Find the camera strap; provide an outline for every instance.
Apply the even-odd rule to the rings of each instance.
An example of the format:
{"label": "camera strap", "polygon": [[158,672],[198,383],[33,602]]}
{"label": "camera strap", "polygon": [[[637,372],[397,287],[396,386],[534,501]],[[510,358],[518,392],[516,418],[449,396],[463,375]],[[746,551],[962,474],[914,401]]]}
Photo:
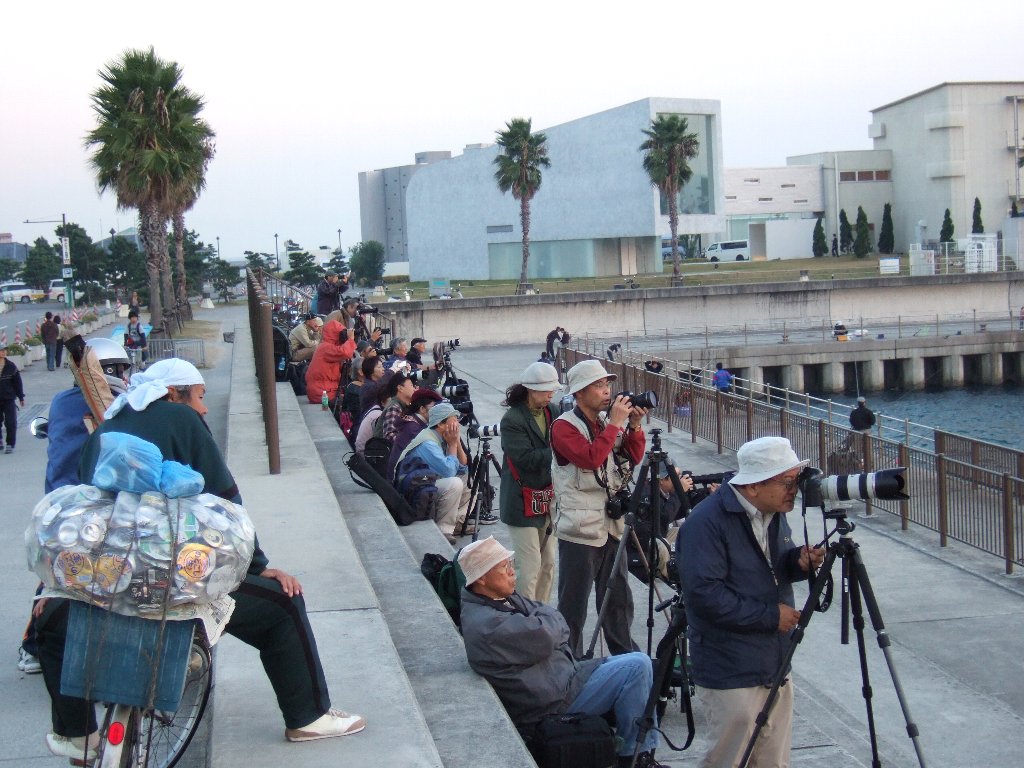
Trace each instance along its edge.
{"label": "camera strap", "polygon": [[[612,499],[612,495],[609,482],[606,462],[592,471],[599,486],[603,488],[609,501]],[[589,440],[592,444],[596,438],[595,434],[590,422],[578,405],[575,405],[572,412],[585,426],[587,430]],[[597,426],[603,430],[605,426],[598,414],[597,421]]]}

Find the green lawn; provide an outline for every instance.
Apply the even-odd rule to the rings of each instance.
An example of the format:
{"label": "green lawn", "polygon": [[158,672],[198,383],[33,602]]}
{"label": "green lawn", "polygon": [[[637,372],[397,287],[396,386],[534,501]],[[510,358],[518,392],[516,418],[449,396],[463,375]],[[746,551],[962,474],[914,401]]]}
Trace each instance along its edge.
{"label": "green lawn", "polygon": [[[720,262],[716,264],[701,260],[681,263],[681,271],[684,286],[796,281],[800,279],[801,271],[806,270],[810,280],[846,279],[878,276],[878,254],[862,259],[849,256],[751,262]],[[627,278],[620,276],[593,278],[535,279],[532,284],[543,294],[614,289],[615,285],[627,285]],[[516,281],[451,280],[452,290],[459,288],[465,298],[515,294]],[[669,261],[661,274],[647,274],[632,276],[638,288],[671,287],[672,265]],[[403,290],[412,289],[414,301],[427,298],[427,282],[388,283],[387,293],[398,296]],[[901,260],[901,275],[910,273],[905,255]]]}

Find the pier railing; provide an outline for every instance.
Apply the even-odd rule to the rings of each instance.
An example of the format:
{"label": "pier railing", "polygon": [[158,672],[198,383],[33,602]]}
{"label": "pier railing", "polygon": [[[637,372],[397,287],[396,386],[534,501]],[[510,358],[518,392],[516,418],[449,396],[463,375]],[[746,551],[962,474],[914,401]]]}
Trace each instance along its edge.
{"label": "pier railing", "polygon": [[[681,430],[689,433],[693,443],[700,439],[716,444],[719,453],[737,450],[743,443],[762,436],[777,435],[789,438],[798,454],[829,474],[851,474],[901,466],[905,467],[911,499],[903,501],[870,500],[862,505],[865,512],[880,510],[899,517],[904,531],[913,523],[939,533],[940,546],[947,546],[950,538],[1002,558],[1006,574],[1012,573],[1015,565],[1024,566],[1024,460],[1024,452],[946,432],[934,431],[929,450],[900,437],[860,433],[824,418],[822,413],[789,408],[786,402],[747,387],[726,394],[718,391],[696,375],[684,381],[675,376],[652,373],[641,366],[601,359],[608,371],[619,376],[617,390],[656,391],[659,405],[651,415],[667,423],[667,431]],[[566,368],[584,359],[602,358],[569,348],[563,350]]]}

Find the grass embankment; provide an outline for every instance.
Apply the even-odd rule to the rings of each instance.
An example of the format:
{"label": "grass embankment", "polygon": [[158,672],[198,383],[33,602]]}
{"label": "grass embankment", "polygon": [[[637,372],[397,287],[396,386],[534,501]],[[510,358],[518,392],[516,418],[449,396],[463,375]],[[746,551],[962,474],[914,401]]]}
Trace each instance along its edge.
{"label": "grass embankment", "polygon": [[[685,286],[798,281],[802,271],[807,271],[810,280],[848,279],[879,276],[878,253],[861,260],[851,255],[843,256],[771,261],[729,262],[686,261],[681,264],[681,275]],[[629,285],[629,278],[622,276],[591,278],[533,279],[533,284],[541,294],[605,290],[613,289],[617,285]],[[452,291],[459,289],[465,298],[515,294],[516,280],[451,280]],[[632,282],[639,288],[655,288],[670,287],[672,280],[672,265],[669,261],[661,274],[632,275]],[[401,295],[404,290],[412,290],[414,300],[427,299],[427,282],[412,282],[388,283],[386,290],[389,295]],[[909,271],[906,257],[901,257],[901,274],[906,275]]]}

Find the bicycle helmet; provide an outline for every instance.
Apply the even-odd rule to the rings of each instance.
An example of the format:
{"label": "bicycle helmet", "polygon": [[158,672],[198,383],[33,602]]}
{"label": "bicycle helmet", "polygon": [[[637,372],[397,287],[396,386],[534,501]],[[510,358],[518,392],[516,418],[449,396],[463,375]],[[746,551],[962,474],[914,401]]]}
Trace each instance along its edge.
{"label": "bicycle helmet", "polygon": [[124,369],[131,367],[131,362],[124,348],[112,340],[105,338],[94,338],[86,341],[86,346],[94,351],[105,374],[120,377]]}

